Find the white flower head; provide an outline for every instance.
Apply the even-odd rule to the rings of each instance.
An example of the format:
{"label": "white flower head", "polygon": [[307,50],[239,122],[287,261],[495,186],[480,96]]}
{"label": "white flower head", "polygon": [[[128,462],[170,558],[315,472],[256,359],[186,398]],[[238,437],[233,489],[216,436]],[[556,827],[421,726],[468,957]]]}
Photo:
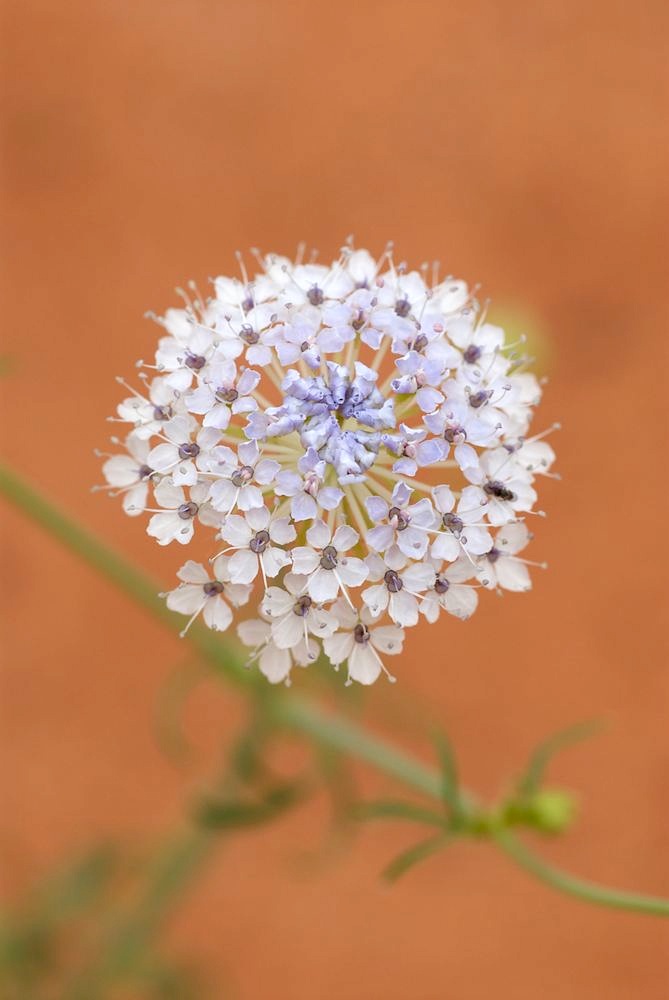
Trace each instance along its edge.
{"label": "white flower head", "polygon": [[438,277],[438,268],[411,270],[394,260],[390,245],[378,259],[348,243],[332,266],[253,251],[260,268],[250,275],[240,255],[240,277],[217,277],[206,300],[191,282],[181,305],[156,318],[162,331],[152,363],[138,362],[139,387],[119,379],[126,393],[112,420],[126,424],[125,454],[106,454],[103,469],[108,494],[119,495],[129,516],[149,513],[147,531],[160,545],[189,544],[197,531],[220,540],[208,566],[189,560],[179,572],[179,585],[167,596],[168,606],[214,629],[226,629],[256,587],[259,615],[239,624],[238,636],[251,650],[251,660],[272,683],[289,681],[292,668],[313,663],[321,652],[336,666],[347,662],[347,680],[369,685],[386,671],[383,657],[401,652],[406,629],[447,616],[468,619],[485,589],[528,590],[530,561],[520,555],[530,537],[524,522],[535,509],[539,476],[553,477],[554,455],[545,431],[531,435],[529,428],[542,391],[502,329],[488,322],[464,281]]}

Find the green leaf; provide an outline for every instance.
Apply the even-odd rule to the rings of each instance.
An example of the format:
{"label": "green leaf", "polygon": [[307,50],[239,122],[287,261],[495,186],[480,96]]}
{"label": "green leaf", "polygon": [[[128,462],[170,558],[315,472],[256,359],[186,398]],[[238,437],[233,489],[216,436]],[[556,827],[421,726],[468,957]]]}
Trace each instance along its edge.
{"label": "green leaf", "polygon": [[243,783],[248,785],[269,777],[269,771],[263,757],[269,734],[269,724],[267,718],[261,715],[255,715],[247,728],[232,747],[230,755],[230,768],[233,774]]}
{"label": "green leaf", "polygon": [[417,806],[411,803],[395,800],[379,800],[359,803],[354,806],[353,814],[356,819],[363,820],[393,818],[402,819],[444,828],[447,821],[442,813]]}
{"label": "green leaf", "polygon": [[456,757],[447,735],[441,731],[437,731],[432,735],[436,747],[441,773],[441,796],[446,806],[456,815],[460,815],[463,810],[459,787]]}
{"label": "green leaf", "polygon": [[540,744],[531,755],[527,768],[518,781],[517,790],[521,796],[529,796],[537,792],[544,778],[545,772],[552,758],[560,751],[569,746],[592,736],[603,728],[603,722],[594,720],[588,722],[577,724],[556,734]]}
{"label": "green leaf", "polygon": [[292,783],[274,786],[262,799],[256,801],[233,799],[220,800],[207,798],[198,804],[195,813],[196,822],[210,829],[221,831],[256,826],[269,822],[298,802],[304,795],[304,788],[302,784]]}
{"label": "green leaf", "polygon": [[434,854],[448,846],[450,842],[450,837],[441,834],[419,842],[397,856],[385,869],[382,876],[386,881],[394,882],[417,864],[425,860]]}

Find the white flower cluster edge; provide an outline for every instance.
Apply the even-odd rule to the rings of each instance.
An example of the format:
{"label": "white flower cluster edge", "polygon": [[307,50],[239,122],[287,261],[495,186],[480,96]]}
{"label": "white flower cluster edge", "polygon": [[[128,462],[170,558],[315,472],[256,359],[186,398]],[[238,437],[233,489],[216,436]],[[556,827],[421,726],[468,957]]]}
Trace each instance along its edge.
{"label": "white flower cluster edge", "polygon": [[128,393],[111,420],[130,425],[123,454],[105,454],[103,470],[109,492],[120,495],[127,515],[151,514],[146,531],[161,545],[189,543],[202,530],[213,533],[217,549],[206,564],[189,559],[178,572],[179,585],[166,595],[168,607],[189,617],[185,630],[199,616],[210,629],[223,631],[232,624],[233,611],[249,603],[255,586],[260,587],[256,616],[238,623],[237,634],[270,682],[289,682],[292,667],[312,664],[322,652],[335,667],[347,663],[347,682],[373,683],[386,670],[385,659],[402,651],[405,629],[447,613],[464,620],[476,610],[480,589],[529,590],[529,562],[519,555],[531,537],[525,521],[536,503],[535,477],[549,474],[555,456],[543,433],[528,438],[529,425],[542,391],[524,356],[487,317],[463,280],[439,279],[436,267],[413,271],[394,263],[391,246],[378,259],[348,243],[330,268],[298,254],[296,260],[254,252],[260,271],[251,279],[239,254],[240,278],[218,277],[206,300],[191,282],[182,305],[154,318],[163,329],[153,365],[138,362],[139,389],[118,378]]}

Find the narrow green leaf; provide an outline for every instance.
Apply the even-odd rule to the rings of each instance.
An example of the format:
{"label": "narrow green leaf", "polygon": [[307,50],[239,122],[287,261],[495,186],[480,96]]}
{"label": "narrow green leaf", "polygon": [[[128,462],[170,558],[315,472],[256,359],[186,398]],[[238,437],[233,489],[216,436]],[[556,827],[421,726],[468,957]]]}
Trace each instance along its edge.
{"label": "narrow green leaf", "polygon": [[441,731],[437,731],[432,735],[436,747],[441,773],[441,796],[445,804],[450,808],[454,815],[459,815],[462,811],[462,804],[460,796],[456,757],[448,737]]}
{"label": "narrow green leaf", "polygon": [[417,864],[423,861],[444,848],[450,843],[450,838],[441,834],[419,842],[397,856],[385,869],[382,876],[386,881],[394,882]]}
{"label": "narrow green leaf", "polygon": [[250,827],[263,824],[272,820],[292,806],[304,796],[304,789],[302,785],[294,784],[286,784],[273,787],[261,800],[253,801],[237,799],[218,800],[214,799],[206,799],[200,802],[195,812],[195,818],[198,823],[208,828],[220,831]]}
{"label": "narrow green leaf", "polygon": [[376,819],[397,818],[444,828],[447,822],[445,816],[441,813],[414,805],[412,803],[394,800],[380,800],[359,803],[354,806],[353,813],[355,818],[363,821]]}
{"label": "narrow green leaf", "polygon": [[545,772],[553,757],[559,752],[569,746],[591,737],[603,728],[603,722],[595,720],[578,724],[559,732],[537,746],[530,758],[527,768],[519,780],[517,786],[518,793],[523,796],[532,795],[538,790],[544,778]]}

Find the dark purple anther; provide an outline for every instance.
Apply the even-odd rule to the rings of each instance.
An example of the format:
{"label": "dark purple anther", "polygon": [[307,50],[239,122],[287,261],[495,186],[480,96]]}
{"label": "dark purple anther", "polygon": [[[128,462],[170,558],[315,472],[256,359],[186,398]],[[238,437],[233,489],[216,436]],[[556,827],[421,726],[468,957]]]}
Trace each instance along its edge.
{"label": "dark purple anther", "polygon": [[218,402],[227,403],[231,403],[238,399],[239,393],[237,389],[233,387],[227,387],[223,386],[216,389],[215,397]]}
{"label": "dark purple anther", "polygon": [[489,496],[493,496],[499,500],[508,501],[512,501],[516,499],[516,494],[505,486],[501,481],[493,480],[486,483],[483,487],[484,492]]}
{"label": "dark purple anther", "polygon": [[309,290],[307,293],[307,299],[314,307],[322,304],[324,300],[324,293],[318,286],[314,285]]}
{"label": "dark purple anther", "polygon": [[195,517],[199,509],[197,504],[192,501],[179,505],[177,511],[178,517],[184,520],[189,520]]}
{"label": "dark purple anther", "polygon": [[306,617],[312,605],[312,599],[308,595],[304,595],[297,600],[293,607],[293,613],[300,617]]}
{"label": "dark purple anther", "polygon": [[464,526],[463,520],[455,514],[451,513],[445,513],[442,518],[443,526],[455,534],[459,534],[462,530]]}
{"label": "dark purple anther", "polygon": [[469,396],[469,405],[473,408],[479,408],[487,402],[492,394],[491,390],[479,390],[479,391]]}
{"label": "dark purple anther", "polygon": [[482,352],[480,347],[474,344],[470,344],[463,353],[463,358],[466,363],[473,364],[480,358]]}
{"label": "dark purple anther", "polygon": [[362,645],[366,644],[370,640],[370,635],[369,631],[365,625],[361,623],[358,623],[353,630],[354,641]]}
{"label": "dark purple anther", "polygon": [[323,549],[320,561],[320,565],[323,569],[332,570],[337,566],[337,551],[333,546],[329,545]]}
{"label": "dark purple anther", "polygon": [[260,336],[260,334],[249,325],[245,324],[241,327],[240,336],[242,340],[249,345],[254,345],[258,343]]}
{"label": "dark purple anther", "polygon": [[200,371],[206,364],[206,357],[191,354],[186,357],[185,366],[194,371]]}
{"label": "dark purple anther", "polygon": [[200,452],[200,446],[194,442],[187,442],[180,445],[178,449],[179,458],[185,459],[196,458]]}
{"label": "dark purple anther", "polygon": [[466,439],[466,432],[462,426],[457,424],[446,427],[443,433],[443,436],[446,441],[452,444],[457,442],[462,439]]}
{"label": "dark purple anther", "polygon": [[388,518],[391,523],[395,520],[395,527],[397,531],[403,531],[409,526],[410,520],[407,514],[396,506],[391,508],[388,513]]}
{"label": "dark purple anther", "polygon": [[263,553],[267,548],[270,543],[270,534],[265,530],[261,530],[252,538],[249,544],[249,547],[254,553],[259,554]]}
{"label": "dark purple anther", "polygon": [[398,593],[403,587],[403,583],[398,574],[392,570],[388,570],[384,576],[384,581],[389,592],[392,593]]}
{"label": "dark purple anther", "polygon": [[405,318],[410,314],[411,308],[410,302],[406,298],[402,298],[397,300],[395,304],[394,310],[396,314],[400,317]]}
{"label": "dark purple anther", "polygon": [[252,479],[254,471],[251,466],[245,465],[234,471],[231,476],[231,480],[234,486],[238,488],[242,487]]}

